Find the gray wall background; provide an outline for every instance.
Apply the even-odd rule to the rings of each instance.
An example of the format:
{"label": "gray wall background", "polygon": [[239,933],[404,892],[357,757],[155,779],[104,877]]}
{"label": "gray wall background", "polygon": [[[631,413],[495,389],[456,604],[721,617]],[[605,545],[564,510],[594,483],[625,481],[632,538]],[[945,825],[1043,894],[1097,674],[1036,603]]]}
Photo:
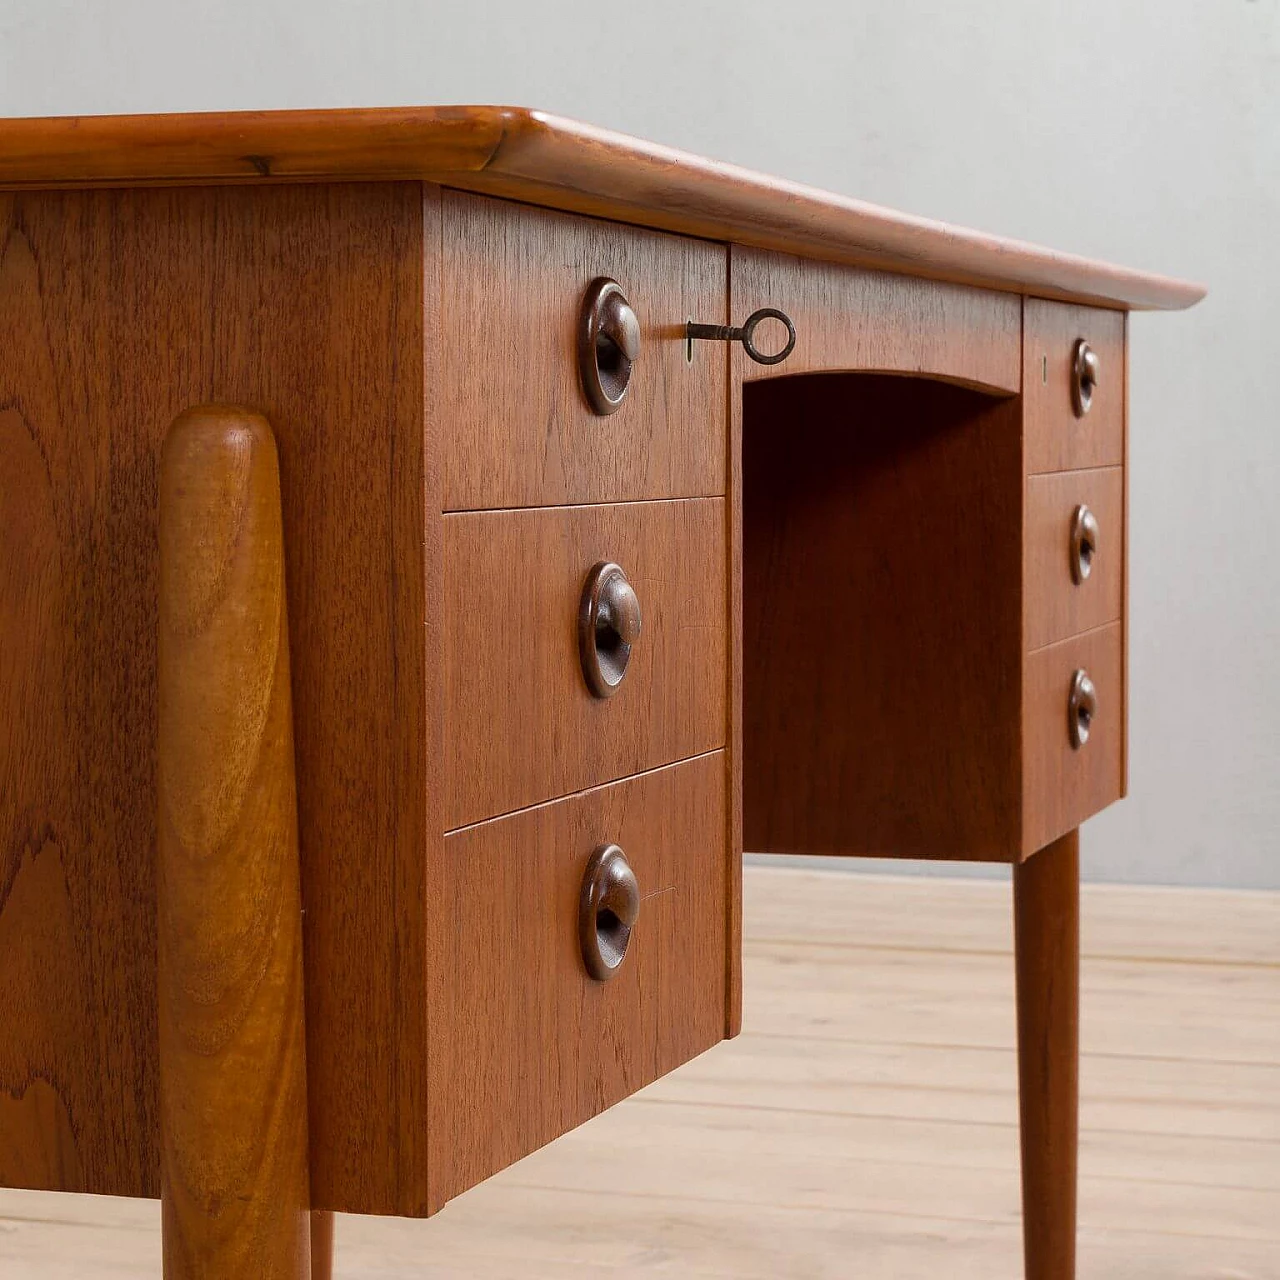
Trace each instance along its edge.
{"label": "gray wall background", "polygon": [[166,0],[0,0],[0,115],[487,102],[538,106],[895,207],[1207,282],[1211,297],[1190,314],[1136,316],[1132,324],[1131,798],[1087,826],[1086,875],[1137,881],[1280,887],[1280,680],[1276,674],[1280,613],[1280,413],[1275,392],[1280,338],[1280,0],[966,0],[735,0],[639,0],[631,5],[485,0],[446,4],[409,0],[232,0],[186,4]]}

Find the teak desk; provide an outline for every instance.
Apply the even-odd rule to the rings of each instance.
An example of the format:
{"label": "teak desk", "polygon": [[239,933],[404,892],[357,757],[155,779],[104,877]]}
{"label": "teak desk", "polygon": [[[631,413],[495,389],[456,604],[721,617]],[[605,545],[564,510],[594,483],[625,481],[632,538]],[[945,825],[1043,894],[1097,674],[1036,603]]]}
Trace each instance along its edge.
{"label": "teak desk", "polygon": [[[16,121],[0,126],[0,720],[0,1183],[163,1199],[166,1277],[328,1275],[331,1218],[306,1210],[421,1215],[739,1029],[741,851],[1008,860],[1014,869],[1027,1275],[1066,1278],[1074,1268],[1079,823],[1125,792],[1126,311],[1192,305],[1200,288],[903,216],[529,111],[488,107]],[[756,363],[730,331],[762,308],[783,312],[745,335],[766,358],[795,343],[781,363]]]}

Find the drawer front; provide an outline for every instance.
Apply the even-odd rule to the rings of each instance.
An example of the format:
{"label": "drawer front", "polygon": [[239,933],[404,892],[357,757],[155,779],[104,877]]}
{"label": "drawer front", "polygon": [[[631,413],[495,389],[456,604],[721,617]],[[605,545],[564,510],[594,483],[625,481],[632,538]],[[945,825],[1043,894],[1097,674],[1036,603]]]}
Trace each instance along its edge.
{"label": "drawer front", "polygon": [[[1123,313],[1027,298],[1024,304],[1024,365],[1025,461],[1028,474],[1118,465],[1123,462],[1125,398],[1125,318]],[[1073,398],[1075,351],[1079,341],[1087,343],[1097,359],[1098,375],[1087,412],[1078,415]]]}
{"label": "drawer front", "polygon": [[1035,475],[1027,479],[1025,531],[1025,645],[1031,651],[1120,619],[1123,605],[1124,501],[1123,467]]}
{"label": "drawer front", "polygon": [[[444,763],[447,830],[723,746],[726,740],[727,646],[726,512],[723,499],[691,499],[654,503],[458,514],[445,517],[444,740],[451,744]],[[616,562],[627,576],[639,602],[641,628],[624,675],[613,696],[598,697],[588,687],[579,650],[578,618],[585,580],[599,562]]]}
{"label": "drawer front", "polygon": [[[445,841],[445,876],[438,908],[444,952],[435,971],[432,1037],[437,1051],[431,1096],[431,1197],[433,1208],[639,1089],[723,1038],[725,1018],[726,773],[724,752],[717,752],[451,834]],[[640,908],[624,957],[611,978],[602,982],[588,976],[579,939],[579,902],[585,869],[594,849],[611,842],[621,846],[638,882]]]}
{"label": "drawer front", "polygon": [[[721,323],[726,312],[727,251],[725,246],[454,192],[443,194],[443,288],[440,323],[440,386],[426,388],[440,415],[445,510],[459,510],[724,494],[728,344],[714,344],[691,363],[685,357],[684,325],[690,317]],[[641,343],[622,405],[607,417],[592,411],[581,385],[577,349],[582,303],[588,288],[599,276],[616,279],[640,321]]]}
{"label": "drawer front", "polygon": [[[1124,791],[1124,741],[1126,718],[1121,626],[1119,622],[1049,646],[1025,657],[1023,721],[1023,854],[1029,855],[1075,827],[1095,813],[1121,797]],[[1088,740],[1078,747],[1072,745],[1069,712],[1075,672],[1086,672],[1096,692],[1097,706],[1089,727]]]}
{"label": "drawer front", "polygon": [[[731,250],[734,323],[740,324],[757,308],[776,307],[790,315],[796,327],[796,347],[780,370],[741,358],[739,367],[744,381],[810,372],[857,371],[920,374],[1015,394],[1021,389],[1021,306],[1019,297],[935,281],[804,259],[735,245]],[[761,348],[781,347],[781,327],[774,322],[758,331]]]}

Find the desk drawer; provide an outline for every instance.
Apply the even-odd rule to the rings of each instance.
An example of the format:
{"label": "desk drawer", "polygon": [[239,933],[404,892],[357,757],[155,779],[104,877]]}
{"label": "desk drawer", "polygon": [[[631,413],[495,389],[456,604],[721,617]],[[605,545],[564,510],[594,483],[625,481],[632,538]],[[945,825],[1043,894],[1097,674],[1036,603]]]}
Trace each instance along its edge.
{"label": "desk drawer", "polygon": [[[435,1207],[632,1093],[720,1040],[724,1034],[726,955],[726,772],[724,752],[717,752],[453,833],[445,839],[445,876],[439,912],[444,949],[434,986],[439,998],[438,1067],[432,1083],[432,1202]],[[640,908],[620,965],[605,982],[591,978],[584,963],[579,914],[584,873],[594,850],[611,842],[621,847],[638,883]]]}
{"label": "desk drawer", "polygon": [[[1023,853],[1030,854],[1076,826],[1122,796],[1124,789],[1124,748],[1126,716],[1121,623],[1116,622],[1085,634],[1046,647],[1024,658],[1023,747]],[[1089,722],[1087,741],[1073,746],[1073,686],[1077,672],[1084,672],[1092,683],[1097,703]]]}
{"label": "desk drawer", "polygon": [[[796,347],[780,370],[738,357],[743,382],[807,373],[858,372],[922,375],[1013,394],[1021,390],[1021,300],[1014,295],[735,246],[730,250],[734,323],[741,323],[759,307],[780,308],[796,325]],[[760,329],[760,343],[767,351],[780,333],[774,322]]]}
{"label": "desk drawer", "polygon": [[[446,830],[723,746],[726,739],[727,594],[725,505],[723,499],[690,499],[665,502],[457,514],[445,517],[444,700]],[[611,696],[598,697],[588,686],[580,653],[578,619],[586,578],[601,561],[619,565],[637,594],[641,626],[622,680]]]}
{"label": "desk drawer", "polygon": [[[446,511],[724,494],[728,344],[711,344],[691,363],[685,359],[684,325],[689,318],[725,322],[728,254],[725,246],[446,190],[443,197],[443,279],[438,386],[428,385],[429,402],[439,404]],[[588,287],[600,276],[616,280],[640,322],[640,347],[621,406],[606,417],[591,409],[582,386],[577,353],[581,313]]]}
{"label": "desk drawer", "polygon": [[1026,483],[1025,554],[1025,643],[1030,651],[1119,619],[1123,609],[1124,475],[1122,467],[1032,475]]}
{"label": "desk drawer", "polygon": [[[1120,465],[1124,454],[1125,368],[1125,318],[1123,313],[1027,298],[1024,303],[1024,361],[1025,465],[1028,474]],[[1087,411],[1074,400],[1076,347],[1083,341],[1096,357],[1097,379],[1088,398]]]}

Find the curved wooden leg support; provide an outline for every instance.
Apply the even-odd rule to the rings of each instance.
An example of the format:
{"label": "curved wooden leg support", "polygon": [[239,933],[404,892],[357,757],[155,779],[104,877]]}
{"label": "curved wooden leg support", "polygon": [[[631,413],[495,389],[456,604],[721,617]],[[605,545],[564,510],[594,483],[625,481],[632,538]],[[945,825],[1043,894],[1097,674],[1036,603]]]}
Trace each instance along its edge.
{"label": "curved wooden leg support", "polygon": [[187,411],[175,421],[164,444],[160,484],[160,544],[158,904],[159,1022],[163,1251],[165,1280],[303,1280],[310,1275],[307,1112],[298,844],[279,476],[274,440],[267,422],[247,409],[208,407]]}
{"label": "curved wooden leg support", "polygon": [[333,1272],[333,1258],[335,1226],[333,1213],[326,1211],[313,1211],[311,1215],[311,1280],[332,1280]]}
{"label": "curved wooden leg support", "polygon": [[1079,950],[1079,832],[1073,831],[1013,868],[1025,1270],[1026,1280],[1073,1280],[1075,1273],[1077,1179]]}

